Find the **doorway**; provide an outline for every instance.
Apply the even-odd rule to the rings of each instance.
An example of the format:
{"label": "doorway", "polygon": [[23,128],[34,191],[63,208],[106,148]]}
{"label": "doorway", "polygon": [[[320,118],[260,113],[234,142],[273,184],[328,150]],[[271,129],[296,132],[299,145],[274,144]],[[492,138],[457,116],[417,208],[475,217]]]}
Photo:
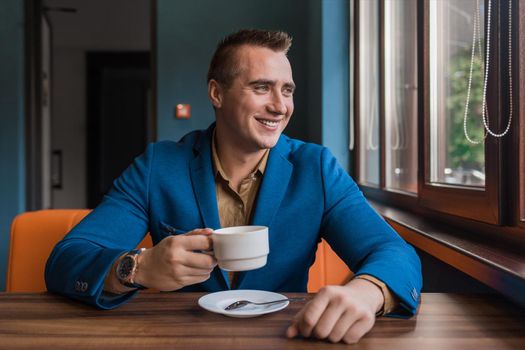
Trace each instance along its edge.
{"label": "doorway", "polygon": [[88,123],[87,146],[87,170],[88,208],[95,208],[111,187],[113,180],[123,172],[136,156],[143,152],[152,133],[149,127],[148,116],[150,96],[150,83],[149,52],[87,52],[87,115]]}
{"label": "doorway", "polygon": [[155,140],[154,117],[150,110],[150,63],[152,23],[152,3],[148,0],[77,0],[73,2],[60,0],[40,0],[49,19],[51,30],[52,81],[51,96],[51,172],[51,208],[94,208],[117,175],[144,149],[147,142]]}

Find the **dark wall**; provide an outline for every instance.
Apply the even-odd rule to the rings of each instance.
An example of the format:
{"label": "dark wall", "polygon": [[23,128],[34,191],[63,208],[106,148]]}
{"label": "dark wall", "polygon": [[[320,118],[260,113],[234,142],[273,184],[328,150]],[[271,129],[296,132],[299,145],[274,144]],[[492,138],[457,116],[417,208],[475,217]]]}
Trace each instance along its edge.
{"label": "dark wall", "polygon": [[9,232],[11,222],[15,215],[25,210],[25,158],[24,87],[24,2],[16,0],[1,0],[0,5],[0,56],[0,152],[0,291],[5,290],[6,269],[9,244]]}
{"label": "dark wall", "polygon": [[[177,1],[157,0],[157,7],[157,125],[158,139],[178,139],[189,131],[205,128],[214,120],[213,110],[208,100],[206,77],[209,62],[218,41],[227,34],[242,28],[262,28],[288,31],[293,37],[293,45],[289,53],[297,90],[295,97],[295,113],[285,133],[290,136],[310,141],[321,142],[320,133],[321,110],[319,105],[312,105],[308,102],[312,95],[320,97],[320,81],[311,79],[320,77],[321,52],[315,49],[320,48],[320,1],[310,0],[229,0],[225,1],[207,0]],[[192,117],[188,120],[178,120],[174,118],[174,106],[179,103],[191,103]]]}
{"label": "dark wall", "polygon": [[421,250],[417,249],[416,250],[421,260],[423,275],[423,292],[450,293],[497,293],[496,291],[448,264]]}

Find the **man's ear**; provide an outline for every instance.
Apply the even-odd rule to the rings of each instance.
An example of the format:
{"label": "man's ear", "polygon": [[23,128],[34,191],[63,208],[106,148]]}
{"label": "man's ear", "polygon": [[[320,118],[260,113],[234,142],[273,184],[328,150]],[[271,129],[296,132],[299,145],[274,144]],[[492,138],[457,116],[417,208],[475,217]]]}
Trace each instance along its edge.
{"label": "man's ear", "polygon": [[223,96],[223,92],[222,87],[216,80],[212,79],[208,82],[208,96],[214,108],[221,108],[222,104]]}

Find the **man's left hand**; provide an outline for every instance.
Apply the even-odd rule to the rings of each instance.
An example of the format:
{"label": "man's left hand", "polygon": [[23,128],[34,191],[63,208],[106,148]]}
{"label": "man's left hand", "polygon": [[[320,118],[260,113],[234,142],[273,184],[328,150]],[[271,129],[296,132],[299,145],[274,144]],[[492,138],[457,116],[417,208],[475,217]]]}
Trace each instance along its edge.
{"label": "man's left hand", "polygon": [[321,339],[326,339],[334,343],[342,341],[348,344],[356,343],[374,326],[376,313],[383,307],[384,298],[380,288],[371,282],[363,279],[354,279],[344,286],[327,286],[322,288],[317,295],[300,310],[293,319],[286,333],[287,337],[292,338],[299,335]]}

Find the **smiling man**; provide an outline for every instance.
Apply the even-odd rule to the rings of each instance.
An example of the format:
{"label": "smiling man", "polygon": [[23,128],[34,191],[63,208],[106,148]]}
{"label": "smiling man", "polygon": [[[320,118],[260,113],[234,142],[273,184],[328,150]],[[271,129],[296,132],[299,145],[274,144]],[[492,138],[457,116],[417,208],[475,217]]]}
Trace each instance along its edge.
{"label": "smiling man", "polygon": [[[114,182],[114,186],[101,203],[54,248],[46,268],[46,281],[48,289],[103,308],[113,308],[126,301],[140,288],[153,288],[165,291],[218,291],[228,289],[257,289],[286,292],[306,292],[308,271],[314,260],[318,241],[324,238],[356,275],[345,286],[326,286],[295,316],[286,332],[288,338],[299,335],[337,342],[355,343],[373,327],[377,315],[409,316],[415,314],[422,282],[419,259],[412,248],[403,241],[367,203],[357,186],[325,147],[288,138],[282,134],[294,111],[293,95],[295,88],[291,66],[286,56],[292,39],[282,31],[242,30],[224,38],[215,52],[208,73],[208,93],[217,121],[206,130],[192,132],[177,142],[155,142]],[[211,249],[211,229],[246,224],[269,226],[270,252],[266,266],[256,270],[229,274],[217,268],[214,257],[198,252]],[[133,250],[149,231],[155,246],[145,250]]]}
{"label": "smiling man", "polygon": [[[215,66],[220,64],[219,59],[213,59],[208,78],[208,93],[216,114],[215,142],[218,158],[223,169],[230,178],[230,184],[233,189],[237,190],[241,181],[248,176],[262,159],[265,153],[276,145],[294,110],[293,95],[295,88],[290,64],[286,56],[286,46],[276,51],[272,48],[254,45],[240,44],[233,53],[233,59],[224,68]],[[222,69],[231,70],[225,77],[217,71]],[[284,40],[281,45],[288,45]],[[220,51],[216,57],[221,55]]]}

